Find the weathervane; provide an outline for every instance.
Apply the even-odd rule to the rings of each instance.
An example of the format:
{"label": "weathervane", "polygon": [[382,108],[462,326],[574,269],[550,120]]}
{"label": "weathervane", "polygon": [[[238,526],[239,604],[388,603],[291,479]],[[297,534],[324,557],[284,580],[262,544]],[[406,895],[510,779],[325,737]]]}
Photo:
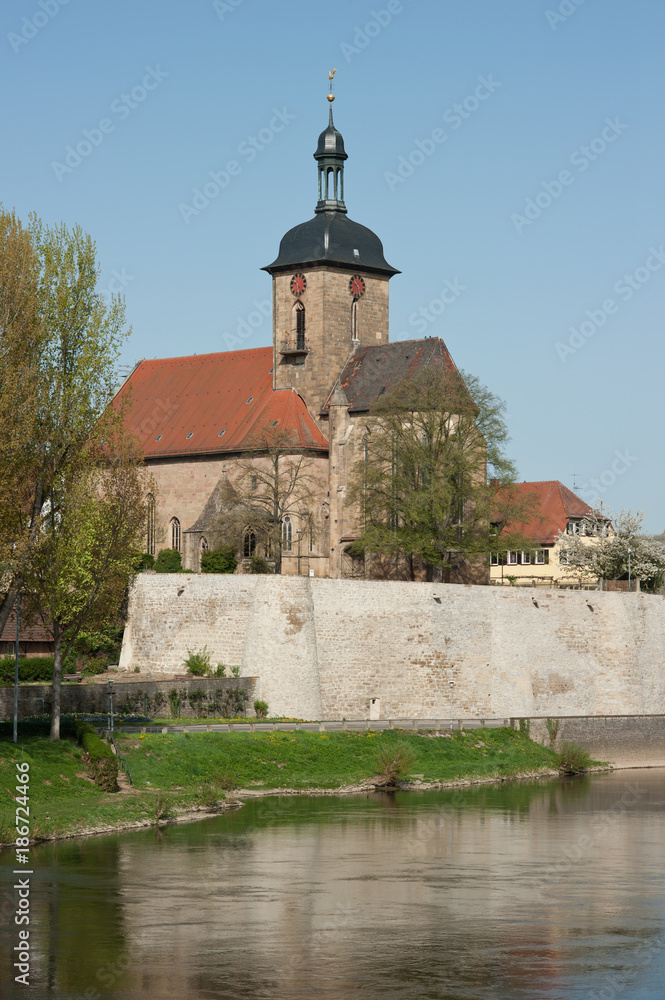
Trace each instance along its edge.
{"label": "weathervane", "polygon": [[335,100],[335,96],[333,93],[333,78],[338,69],[333,69],[328,73],[329,81],[329,92],[327,96],[327,100],[331,103]]}

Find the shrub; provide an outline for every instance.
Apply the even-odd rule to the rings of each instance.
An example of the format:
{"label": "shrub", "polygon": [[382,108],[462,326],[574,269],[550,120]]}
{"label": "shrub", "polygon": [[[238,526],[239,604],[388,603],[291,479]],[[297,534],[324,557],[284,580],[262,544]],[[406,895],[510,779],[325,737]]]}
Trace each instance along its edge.
{"label": "shrub", "polygon": [[180,552],[176,549],[164,549],[159,552],[157,559],[154,564],[154,568],[157,573],[175,573],[182,572],[182,562]]}
{"label": "shrub", "polygon": [[562,746],[560,750],[556,755],[555,762],[561,772],[567,774],[575,774],[584,772],[591,766],[592,762],[591,758],[587,750],[578,744],[565,742]]}
{"label": "shrub", "polygon": [[527,718],[519,718],[519,731],[522,736],[529,738],[530,734],[530,720]]}
{"label": "shrub", "polygon": [[546,722],[546,726],[549,736],[550,746],[553,747],[555,743],[560,727],[560,722],[551,718],[547,718]]}
{"label": "shrub", "polygon": [[97,785],[107,792],[114,792],[118,790],[117,778],[118,774],[118,760],[108,745],[101,740],[95,729],[90,723],[82,722],[76,726],[76,739],[88,756],[88,760],[93,779]]}
{"label": "shrub", "polygon": [[414,760],[410,747],[405,743],[394,743],[379,748],[375,761],[375,768],[379,780],[375,784],[386,787],[396,787],[399,782],[407,776],[413,767]]}
{"label": "shrub", "polygon": [[81,671],[83,676],[91,676],[106,672],[107,665],[104,658],[91,658],[84,661]]}
{"label": "shrub", "polygon": [[266,718],[268,714],[268,703],[264,700],[258,699],[254,701],[254,707],[255,713],[257,718]]}
{"label": "shrub", "polygon": [[229,669],[231,669],[231,674],[234,678],[238,678],[239,676],[240,670],[240,666],[233,666]]}
{"label": "shrub", "polygon": [[184,660],[184,664],[187,668],[189,674],[196,677],[208,676],[211,674],[210,659],[210,654],[205,645],[200,652],[194,652],[188,649],[188,657]]}
{"label": "shrub", "polygon": [[137,567],[139,571],[148,570],[153,569],[155,564],[155,559],[153,555],[149,553],[144,553],[138,558],[137,563]]}
{"label": "shrub", "polygon": [[242,692],[239,688],[232,688],[226,694],[222,706],[222,713],[224,717],[231,718],[238,716],[244,709],[245,700]]}
{"label": "shrub", "polygon": [[250,574],[271,574],[271,569],[269,563],[262,557],[256,556],[251,558],[250,567]]}
{"label": "shrub", "polygon": [[[53,679],[53,656],[47,657],[19,657],[19,681],[24,683],[40,681],[50,683]],[[14,681],[15,661],[13,657],[0,658],[0,680],[10,683]]]}
{"label": "shrub", "polygon": [[207,698],[206,692],[199,690],[190,691],[188,695],[188,699],[191,706],[195,711],[197,717],[203,716],[204,712],[203,703]]}
{"label": "shrub", "polygon": [[222,545],[216,549],[203,553],[201,559],[201,573],[221,573],[230,574],[234,572],[237,566],[237,562],[233,546],[229,545]]}
{"label": "shrub", "polygon": [[225,665],[220,663],[217,666],[213,676],[218,677],[216,678],[221,678],[225,677],[226,673],[226,669]]}
{"label": "shrub", "polygon": [[179,713],[179,708],[180,696],[177,689],[171,689],[169,692],[169,696],[170,718],[177,718]]}

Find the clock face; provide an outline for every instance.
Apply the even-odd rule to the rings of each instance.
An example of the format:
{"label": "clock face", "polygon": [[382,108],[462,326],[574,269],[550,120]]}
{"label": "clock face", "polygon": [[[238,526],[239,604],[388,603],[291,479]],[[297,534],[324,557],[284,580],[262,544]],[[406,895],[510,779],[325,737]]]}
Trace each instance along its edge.
{"label": "clock face", "polygon": [[359,299],[365,292],[365,283],[363,278],[359,275],[355,275],[350,279],[349,286],[349,290],[354,299]]}
{"label": "clock face", "polygon": [[298,296],[302,295],[306,288],[307,283],[305,276],[301,273],[296,273],[292,278],[290,284],[291,291],[294,296]]}

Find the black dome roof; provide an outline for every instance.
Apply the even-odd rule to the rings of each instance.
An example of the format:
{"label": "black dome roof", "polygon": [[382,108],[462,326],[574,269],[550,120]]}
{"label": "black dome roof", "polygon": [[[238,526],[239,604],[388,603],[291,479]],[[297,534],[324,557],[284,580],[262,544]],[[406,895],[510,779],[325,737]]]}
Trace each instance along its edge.
{"label": "black dome roof", "polygon": [[277,260],[262,269],[271,273],[284,269],[316,264],[335,264],[350,268],[384,274],[390,276],[401,272],[387,264],[384,255],[381,240],[370,229],[355,222],[339,211],[326,211],[318,214],[312,219],[289,230],[282,239]]}
{"label": "black dome roof", "polygon": [[327,128],[319,136],[316,152],[313,156],[317,159],[327,156],[333,155],[343,159],[348,158],[348,154],[345,153],[343,137],[331,121]]}

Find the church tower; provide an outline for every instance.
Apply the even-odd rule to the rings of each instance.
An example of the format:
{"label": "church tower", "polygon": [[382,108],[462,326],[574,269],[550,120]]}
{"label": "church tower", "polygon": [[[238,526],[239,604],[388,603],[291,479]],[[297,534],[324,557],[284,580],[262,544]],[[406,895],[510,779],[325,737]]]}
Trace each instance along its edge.
{"label": "church tower", "polygon": [[386,262],[381,241],[372,231],[348,218],[344,197],[344,171],[347,158],[343,138],[333,123],[332,103],[334,94],[328,94],[330,106],[328,127],[320,134],[315,154],[318,173],[318,201],[312,219],[291,229],[282,239],[277,259],[265,268],[273,277],[273,311],[274,389],[293,387],[300,393],[315,419],[320,420],[320,412],[351,354],[357,347],[387,344],[389,312],[388,281],[398,271]]}

